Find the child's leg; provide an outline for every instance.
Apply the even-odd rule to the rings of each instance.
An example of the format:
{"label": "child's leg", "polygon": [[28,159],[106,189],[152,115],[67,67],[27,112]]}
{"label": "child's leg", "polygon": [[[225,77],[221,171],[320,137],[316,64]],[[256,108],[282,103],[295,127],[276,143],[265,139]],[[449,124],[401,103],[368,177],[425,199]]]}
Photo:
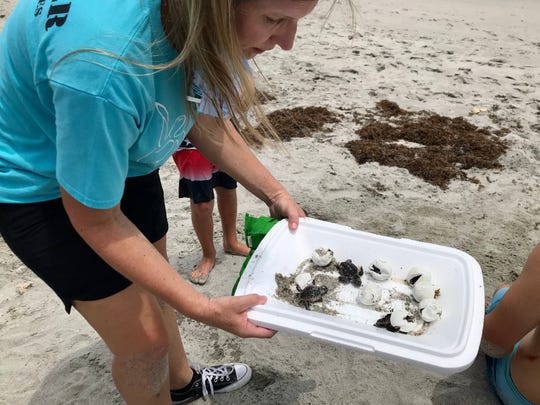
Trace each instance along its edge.
{"label": "child's leg", "polygon": [[190,200],[192,222],[194,229],[202,248],[202,258],[190,275],[190,280],[195,283],[204,284],[214,266],[216,258],[216,251],[213,238],[213,215],[214,199],[207,202],[196,203]]}
{"label": "child's leg", "polygon": [[250,250],[248,246],[238,240],[236,228],[237,212],[237,196],[235,188],[229,189],[222,187],[215,187],[217,197],[218,209],[222,223],[223,235],[223,245],[225,253],[247,256]]}
{"label": "child's leg", "polygon": [[213,241],[213,221],[214,193],[213,191],[215,166],[200,154],[197,150],[187,149],[183,149],[176,152],[173,157],[181,175],[179,182],[179,198],[190,198],[191,218],[195,232],[201,245],[202,253],[202,258],[190,275],[190,281],[197,284],[205,284],[210,272],[214,267],[216,256],[216,252]]}

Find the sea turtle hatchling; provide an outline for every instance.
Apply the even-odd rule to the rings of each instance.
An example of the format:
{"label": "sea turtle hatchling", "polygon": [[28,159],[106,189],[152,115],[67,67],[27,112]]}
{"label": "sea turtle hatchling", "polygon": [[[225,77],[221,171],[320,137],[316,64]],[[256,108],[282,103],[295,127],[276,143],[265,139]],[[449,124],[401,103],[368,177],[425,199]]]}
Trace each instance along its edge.
{"label": "sea turtle hatchling", "polygon": [[391,332],[398,332],[400,327],[396,327],[391,324],[391,313],[387,313],[381,318],[377,320],[374,324],[374,326],[379,328],[383,328]]}
{"label": "sea turtle hatchling", "polygon": [[323,301],[323,296],[328,292],[328,288],[324,285],[319,285],[321,286],[315,284],[315,279],[313,282],[302,289],[297,284],[297,291],[298,289],[297,297],[300,303],[302,303],[305,307],[305,308],[309,310],[312,303],[319,302]]}
{"label": "sea turtle hatchling", "polygon": [[347,284],[351,283],[353,285],[357,287],[361,287],[361,278],[360,278],[363,273],[362,267],[358,268],[352,261],[350,258],[338,264],[339,277],[338,280],[342,283]]}

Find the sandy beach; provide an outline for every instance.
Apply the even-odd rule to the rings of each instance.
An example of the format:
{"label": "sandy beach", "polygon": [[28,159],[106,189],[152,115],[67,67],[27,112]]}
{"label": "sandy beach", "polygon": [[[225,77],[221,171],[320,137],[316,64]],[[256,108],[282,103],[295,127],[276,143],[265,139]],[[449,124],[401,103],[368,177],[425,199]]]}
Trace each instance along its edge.
{"label": "sandy beach", "polygon": [[[429,1],[368,0],[356,2],[356,30],[352,30],[350,12],[345,4],[338,5],[327,20],[329,1],[325,0],[301,23],[293,52],[277,50],[258,57],[257,62],[266,79],[256,75],[259,89],[271,97],[264,105],[268,112],[318,106],[340,118],[285,142],[280,148],[263,147],[254,151],[312,217],[387,236],[424,241],[457,248],[473,256],[481,264],[487,303],[497,286],[512,282],[519,274],[527,256],[540,239],[540,28],[540,3],[536,0],[481,0]],[[179,315],[178,322],[190,360],[207,365],[240,360],[253,366],[253,380],[242,390],[212,399],[214,404],[415,404],[497,404],[486,379],[484,354],[479,353],[474,363],[466,371],[443,377],[409,365],[281,332],[269,340],[242,339]],[[97,335],[75,311],[68,317],[56,295],[15,257],[0,238],[0,404],[123,404],[111,379],[109,352]],[[382,157],[373,153],[362,164],[347,145],[361,138],[357,132],[372,120],[381,123],[385,117],[377,106],[382,100],[409,113],[463,119],[486,135],[486,148],[501,143],[501,153],[484,166],[457,162],[452,167],[457,170],[445,183],[429,177],[439,167],[426,154],[422,171],[415,171],[405,162],[380,164]],[[178,171],[171,160],[161,170],[170,224],[168,249],[171,263],[186,278],[199,258],[199,246],[191,224],[188,200],[177,199]],[[244,258],[226,255],[219,248],[217,264],[206,285],[197,287],[210,296],[229,295]],[[238,233],[243,234],[245,214],[268,215],[267,206],[239,186]],[[17,1],[7,0],[0,2],[0,29]],[[428,147],[417,140],[387,142],[407,149]],[[216,246],[221,244],[220,225],[216,214]],[[297,124],[280,126],[282,135]],[[484,157],[482,148],[468,154]],[[451,149],[444,143],[439,150]]]}

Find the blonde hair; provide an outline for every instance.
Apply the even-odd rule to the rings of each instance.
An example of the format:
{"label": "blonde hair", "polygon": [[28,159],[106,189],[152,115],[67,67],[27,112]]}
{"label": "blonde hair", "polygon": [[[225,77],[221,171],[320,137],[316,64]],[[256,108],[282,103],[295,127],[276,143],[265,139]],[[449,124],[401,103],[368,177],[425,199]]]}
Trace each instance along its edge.
{"label": "blonde hair", "polygon": [[[210,93],[210,99],[218,114],[218,119],[230,118],[246,141],[252,145],[262,145],[268,139],[279,139],[263,109],[250,72],[244,60],[237,36],[235,21],[235,7],[239,0],[162,0],[161,8],[162,24],[168,40],[179,54],[172,60],[163,64],[150,65],[115,55],[104,50],[92,49],[81,49],[69,53],[56,62],[50,75],[62,61],[74,55],[86,52],[97,53],[157,71],[180,68],[184,69],[186,81],[185,86],[186,92],[191,91],[195,71],[199,73]],[[196,114],[191,103],[188,103],[188,112],[197,124]],[[254,112],[257,128],[253,126],[248,114],[250,111]],[[354,17],[354,7],[351,0],[345,0],[349,5]],[[327,18],[338,1],[338,0],[333,0]],[[222,106],[228,111],[229,116],[225,117]],[[319,1],[317,0],[292,0],[296,1]],[[178,97],[186,97],[191,94],[185,94]]]}
{"label": "blonde hair", "polygon": [[[263,110],[250,72],[244,63],[235,28],[235,7],[239,0],[163,0],[162,6],[163,24],[168,40],[180,54],[163,67],[167,68],[182,65],[185,72],[187,92],[191,87],[194,71],[198,71],[210,92],[211,100],[221,120],[224,118],[221,106],[225,106],[233,122],[238,127],[243,127],[242,135],[249,144],[259,145],[267,139],[279,139]],[[251,123],[248,114],[250,110],[254,113],[257,124],[257,129]],[[354,8],[351,0],[346,0],[352,12],[354,16]],[[328,17],[338,0],[332,0]],[[315,0],[293,0],[297,1],[317,1]],[[352,16],[353,30],[354,28],[354,18]]]}
{"label": "blonde hair", "polygon": [[[222,106],[226,107],[231,120],[245,129],[241,132],[248,143],[260,143],[267,138],[276,136],[257,98],[255,86],[248,68],[244,64],[243,56],[236,36],[234,8],[237,0],[164,0],[162,12],[164,16],[164,27],[168,40],[179,53],[177,57],[162,67],[168,68],[182,65],[185,72],[187,92],[190,88],[196,69],[210,92],[211,100],[218,114],[218,119],[224,119]],[[250,110],[254,112],[259,127],[256,131],[247,115]]]}

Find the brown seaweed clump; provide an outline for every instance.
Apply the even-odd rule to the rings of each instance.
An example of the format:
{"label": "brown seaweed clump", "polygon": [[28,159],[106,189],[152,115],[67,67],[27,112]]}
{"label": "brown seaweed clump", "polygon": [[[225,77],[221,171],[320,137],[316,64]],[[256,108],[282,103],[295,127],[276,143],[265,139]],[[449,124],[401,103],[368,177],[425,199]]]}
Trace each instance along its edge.
{"label": "brown seaweed clump", "polygon": [[497,169],[502,167],[498,160],[507,148],[507,144],[487,129],[479,128],[468,122],[462,117],[450,118],[426,111],[412,112],[401,109],[397,104],[384,99],[377,104],[378,120],[372,116],[366,125],[356,131],[360,139],[350,141],[345,145],[353,155],[358,163],[377,162],[382,165],[405,168],[412,174],[443,189],[447,188],[450,181],[455,178],[478,183],[476,179],[469,178],[464,170],[474,167],[484,169]]}
{"label": "brown seaweed clump", "polygon": [[297,107],[290,109],[284,109],[273,111],[267,115],[268,119],[275,129],[280,138],[284,141],[289,141],[293,138],[298,137],[310,137],[316,132],[330,132],[330,130],[324,128],[326,124],[339,123],[342,117],[337,113],[331,111],[324,107],[319,107],[311,106],[309,107]]}

